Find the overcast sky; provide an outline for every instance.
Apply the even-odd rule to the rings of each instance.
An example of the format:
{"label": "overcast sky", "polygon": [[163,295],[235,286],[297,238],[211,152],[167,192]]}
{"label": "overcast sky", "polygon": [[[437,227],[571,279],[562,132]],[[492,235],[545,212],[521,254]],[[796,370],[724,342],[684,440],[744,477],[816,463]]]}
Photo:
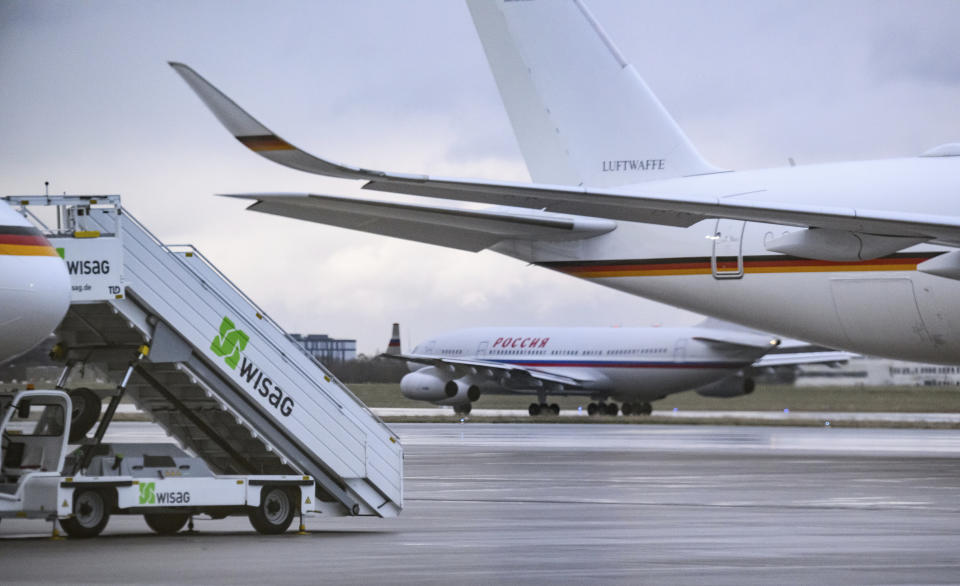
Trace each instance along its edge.
{"label": "overcast sky", "polygon": [[[283,138],[315,154],[370,168],[441,175],[529,180],[465,4],[453,0],[311,2],[3,0],[0,4],[0,195],[42,193],[44,179],[56,193],[120,193],[127,208],[166,243],[194,243],[287,330],[357,339],[360,352],[384,350],[392,321],[402,322],[404,344],[453,328],[489,325],[666,325],[694,323],[697,316],[489,253],[462,252],[244,211],[244,202],[215,197],[216,193],[275,191],[357,194],[360,183],[319,177],[275,165],[236,143],[165,62],[187,62]],[[792,156],[799,164],[915,155],[960,136],[960,1],[636,1],[588,0],[591,10],[707,159],[719,166],[736,169],[779,166]]]}

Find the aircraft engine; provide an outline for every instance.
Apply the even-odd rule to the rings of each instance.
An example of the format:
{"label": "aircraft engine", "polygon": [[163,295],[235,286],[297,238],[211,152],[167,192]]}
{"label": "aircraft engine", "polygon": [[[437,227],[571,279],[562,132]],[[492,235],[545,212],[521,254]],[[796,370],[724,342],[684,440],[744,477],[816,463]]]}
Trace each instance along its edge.
{"label": "aircraft engine", "polygon": [[444,372],[434,367],[427,367],[405,375],[401,380],[400,386],[402,394],[409,399],[436,402],[455,397],[459,390],[458,385],[450,377],[450,373]]}
{"label": "aircraft engine", "polygon": [[728,398],[746,395],[752,393],[755,387],[755,381],[751,378],[738,374],[704,386],[695,390],[700,396],[720,398]]}
{"label": "aircraft engine", "polygon": [[448,398],[438,402],[440,405],[459,405],[476,401],[480,398],[481,392],[480,387],[474,382],[465,377],[457,380],[452,380],[447,383],[447,392],[455,388],[455,392],[452,395],[448,394]]}

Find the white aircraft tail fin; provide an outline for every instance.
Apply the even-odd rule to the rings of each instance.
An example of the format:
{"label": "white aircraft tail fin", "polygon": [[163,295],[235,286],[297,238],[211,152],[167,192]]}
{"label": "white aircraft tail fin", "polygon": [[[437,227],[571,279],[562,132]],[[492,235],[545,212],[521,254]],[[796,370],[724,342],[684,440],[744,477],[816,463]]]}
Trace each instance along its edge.
{"label": "white aircraft tail fin", "polygon": [[392,328],[392,333],[385,354],[390,355],[398,355],[402,354],[400,336],[399,323],[393,323]]}
{"label": "white aircraft tail fin", "polygon": [[628,64],[580,0],[467,0],[468,5],[533,182],[537,183],[613,187],[652,180],[720,171],[705,161],[632,66]]}

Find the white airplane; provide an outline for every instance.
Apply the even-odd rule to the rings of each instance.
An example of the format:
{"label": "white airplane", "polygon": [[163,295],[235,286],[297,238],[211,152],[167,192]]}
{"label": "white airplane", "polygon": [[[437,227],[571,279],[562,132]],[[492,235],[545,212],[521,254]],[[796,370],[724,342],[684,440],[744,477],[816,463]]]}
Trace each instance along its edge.
{"label": "white airplane", "polygon": [[70,303],[70,281],[65,264],[46,238],[22,216],[0,198],[0,363],[15,357],[33,348],[51,333],[65,315]]}
{"label": "white airplane", "polygon": [[771,335],[709,326],[710,320],[701,326],[676,328],[548,327],[490,327],[466,329],[439,335],[417,345],[410,354],[401,353],[398,324],[394,324],[388,351],[380,356],[406,361],[411,371],[400,380],[401,392],[406,398],[453,406],[457,413],[469,414],[473,403],[486,394],[536,394],[539,400],[529,405],[529,415],[559,414],[559,405],[547,403],[547,395],[591,397],[588,414],[616,415],[622,408],[608,399],[621,400],[623,415],[652,413],[650,402],[674,393],[691,390],[708,397],[733,397],[752,393],[755,385],[752,375],[762,369],[790,365],[843,362],[851,357],[850,353],[811,348],[806,342],[779,339]]}
{"label": "white airplane", "polygon": [[466,250],[490,250],[630,293],[744,325],[855,352],[915,361],[960,365],[960,143],[946,144],[914,157],[733,172],[717,169],[706,162],[580,0],[544,1],[468,0],[468,4],[534,184],[457,179],[368,170],[316,157],[278,137],[187,66],[171,64],[239,142],[271,161],[310,173],[365,181],[364,189],[490,204],[481,210],[429,200],[414,204],[305,193],[240,194],[232,196],[256,201],[248,209]]}

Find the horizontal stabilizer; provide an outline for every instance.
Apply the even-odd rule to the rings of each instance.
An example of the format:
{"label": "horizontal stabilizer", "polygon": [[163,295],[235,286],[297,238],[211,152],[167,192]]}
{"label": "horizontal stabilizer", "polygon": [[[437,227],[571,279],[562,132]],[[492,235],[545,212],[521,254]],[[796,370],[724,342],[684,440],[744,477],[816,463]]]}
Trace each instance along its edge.
{"label": "horizontal stabilizer", "polygon": [[227,197],[257,200],[248,209],[362,231],[471,251],[480,251],[504,240],[525,240],[554,241],[583,239],[610,232],[616,228],[616,223],[609,220],[534,212],[523,208],[468,209],[447,205],[413,204],[380,201],[328,195],[277,193],[273,194],[234,194]]}

